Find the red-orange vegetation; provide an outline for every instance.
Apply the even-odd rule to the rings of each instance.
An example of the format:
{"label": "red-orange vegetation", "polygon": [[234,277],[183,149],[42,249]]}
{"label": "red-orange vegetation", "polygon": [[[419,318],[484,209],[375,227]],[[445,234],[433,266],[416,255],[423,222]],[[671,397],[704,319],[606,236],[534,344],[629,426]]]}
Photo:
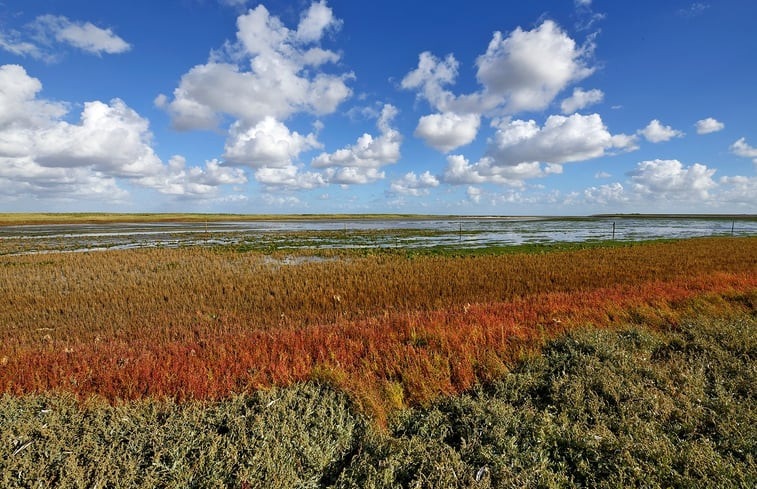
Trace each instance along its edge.
{"label": "red-orange vegetation", "polygon": [[290,266],[272,264],[257,254],[220,254],[202,250],[161,250],[3,258],[0,262],[0,291],[5,299],[0,307],[0,358],[7,358],[0,367],[0,392],[19,394],[57,389],[84,396],[95,394],[111,399],[132,399],[146,396],[215,399],[235,392],[316,378],[334,383],[349,391],[365,408],[379,414],[387,408],[423,403],[439,395],[457,393],[469,388],[478,379],[488,379],[519,357],[536,350],[546,338],[587,323],[600,327],[631,322],[674,326],[683,318],[702,311],[718,313],[754,308],[757,296],[757,238],[740,239],[710,239],[561,253],[457,258],[424,257],[411,259],[387,256],[347,259]]}

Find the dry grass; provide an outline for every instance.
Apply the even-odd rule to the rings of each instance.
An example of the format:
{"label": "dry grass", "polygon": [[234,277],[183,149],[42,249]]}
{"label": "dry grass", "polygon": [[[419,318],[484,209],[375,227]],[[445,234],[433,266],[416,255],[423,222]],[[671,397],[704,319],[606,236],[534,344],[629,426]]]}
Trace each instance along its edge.
{"label": "dry grass", "polygon": [[581,324],[609,325],[619,321],[671,324],[700,307],[711,312],[753,308],[757,279],[757,238],[719,238],[537,255],[406,258],[388,255],[283,265],[256,253],[217,253],[207,249],[151,250],[0,258],[0,385],[0,392],[19,394],[57,389],[85,396],[96,393],[109,399],[157,397],[216,399],[241,391],[311,379],[324,380],[346,389],[366,409],[380,416],[387,410],[425,403],[439,395],[458,393],[504,369],[519,357],[536,349],[546,339]]}

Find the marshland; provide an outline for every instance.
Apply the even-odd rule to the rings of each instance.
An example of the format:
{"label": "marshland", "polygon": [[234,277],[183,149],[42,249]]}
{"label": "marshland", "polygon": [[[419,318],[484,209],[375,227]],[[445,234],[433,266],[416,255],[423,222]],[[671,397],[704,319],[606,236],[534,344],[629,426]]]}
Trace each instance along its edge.
{"label": "marshland", "polygon": [[0,481],[4,487],[387,487],[750,487],[757,481],[757,363],[757,220],[748,217],[612,216],[579,219],[426,217],[420,216],[241,218],[154,216],[30,216],[5,221],[0,233]]}

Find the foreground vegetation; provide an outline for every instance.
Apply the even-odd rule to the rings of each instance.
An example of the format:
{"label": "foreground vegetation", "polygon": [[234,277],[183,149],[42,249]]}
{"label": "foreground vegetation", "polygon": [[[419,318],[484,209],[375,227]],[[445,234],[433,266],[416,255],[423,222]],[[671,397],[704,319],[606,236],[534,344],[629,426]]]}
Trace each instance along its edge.
{"label": "foreground vegetation", "polygon": [[425,407],[396,412],[385,429],[378,428],[346,397],[327,385],[312,382],[261,391],[216,402],[139,400],[115,405],[92,399],[83,404],[68,395],[48,394],[0,397],[0,485],[9,488],[32,487],[359,487],[364,488],[397,487],[431,488],[488,487],[754,487],[757,482],[757,321],[754,304],[745,298],[725,317],[684,320],[677,325],[641,324],[607,330],[585,327],[562,335],[546,344],[541,354],[530,356],[462,395],[440,399]]}
{"label": "foreground vegetation", "polygon": [[219,253],[201,248],[4,257],[0,264],[0,348],[0,391],[17,395],[52,390],[69,391],[83,398],[95,394],[112,400],[167,396],[176,399],[220,399],[235,393],[314,379],[327,381],[347,391],[362,408],[381,419],[392,410],[426,403],[438,396],[464,392],[478,380],[491,377],[518,358],[539,348],[543,341],[582,324],[609,326],[623,321],[673,324],[695,311],[719,312],[757,293],[757,238],[720,238],[537,254],[456,257],[426,256],[411,258],[389,255],[295,261],[290,266],[259,253]]}
{"label": "foreground vegetation", "polygon": [[755,487],[757,478],[757,237],[696,239],[625,245],[588,244],[454,253],[450,250],[311,251],[293,255],[235,247],[162,249],[0,257],[0,487],[413,487]]}
{"label": "foreground vegetation", "polygon": [[538,349],[543,341],[586,322],[605,327],[625,321],[673,324],[694,311],[720,312],[757,291],[757,238],[719,238],[536,254],[453,257],[384,255],[282,262],[258,253],[219,253],[201,248],[4,257],[0,261],[0,332],[0,391],[18,395],[59,389],[84,397],[94,394],[113,400],[168,396],[177,399],[219,399],[235,393],[314,379],[326,380],[347,391],[362,408],[381,419],[389,412],[467,390],[478,380],[490,377],[521,356]]}

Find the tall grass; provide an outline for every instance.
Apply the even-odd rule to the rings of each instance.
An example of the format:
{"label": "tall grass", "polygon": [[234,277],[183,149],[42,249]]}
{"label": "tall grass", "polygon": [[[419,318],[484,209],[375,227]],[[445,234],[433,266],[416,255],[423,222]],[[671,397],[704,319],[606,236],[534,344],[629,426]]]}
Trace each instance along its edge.
{"label": "tall grass", "polygon": [[718,313],[753,309],[757,287],[757,238],[703,240],[536,255],[481,256],[460,258],[378,256],[284,265],[259,254],[229,254],[200,249],[131,251],[75,255],[7,257],[0,261],[0,340],[0,392],[19,394],[52,390],[72,392],[84,398],[94,393],[111,400],[169,396],[175,399],[219,399],[235,393],[315,379],[346,389],[362,408],[381,417],[395,409],[424,404],[438,396],[464,392],[478,379],[490,379],[520,357],[536,350],[544,340],[588,322],[601,327],[623,321],[671,325],[695,311]]}

